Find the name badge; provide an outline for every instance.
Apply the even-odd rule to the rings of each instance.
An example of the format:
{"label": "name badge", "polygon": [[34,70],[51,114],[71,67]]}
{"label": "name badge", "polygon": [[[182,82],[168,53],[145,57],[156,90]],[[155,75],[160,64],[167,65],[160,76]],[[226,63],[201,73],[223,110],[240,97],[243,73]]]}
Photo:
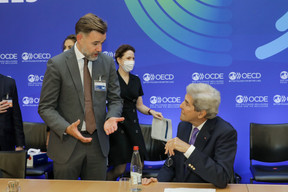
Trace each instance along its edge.
{"label": "name badge", "polygon": [[100,81],[98,80],[94,80],[94,90],[97,91],[106,91],[106,81],[104,80]]}

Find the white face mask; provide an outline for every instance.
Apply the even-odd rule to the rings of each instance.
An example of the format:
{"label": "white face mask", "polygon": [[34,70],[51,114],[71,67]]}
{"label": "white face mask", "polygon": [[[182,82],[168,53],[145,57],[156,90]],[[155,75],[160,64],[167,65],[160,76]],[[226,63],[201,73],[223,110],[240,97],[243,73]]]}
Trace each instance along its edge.
{"label": "white face mask", "polygon": [[125,60],[123,66],[122,67],[125,72],[129,72],[133,70],[135,63],[135,61],[131,60]]}

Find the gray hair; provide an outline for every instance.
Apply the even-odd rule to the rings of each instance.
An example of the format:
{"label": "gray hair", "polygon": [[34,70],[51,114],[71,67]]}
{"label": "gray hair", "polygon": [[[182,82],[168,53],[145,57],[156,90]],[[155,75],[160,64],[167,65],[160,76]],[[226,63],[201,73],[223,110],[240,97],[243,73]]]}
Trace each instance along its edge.
{"label": "gray hair", "polygon": [[205,110],[207,114],[206,114],[205,118],[210,119],[214,118],[218,114],[218,110],[220,103],[221,99],[220,96],[220,92],[208,84],[200,83],[191,83],[186,87],[186,91],[193,99],[193,104],[195,108],[195,111],[201,112],[199,111]]}

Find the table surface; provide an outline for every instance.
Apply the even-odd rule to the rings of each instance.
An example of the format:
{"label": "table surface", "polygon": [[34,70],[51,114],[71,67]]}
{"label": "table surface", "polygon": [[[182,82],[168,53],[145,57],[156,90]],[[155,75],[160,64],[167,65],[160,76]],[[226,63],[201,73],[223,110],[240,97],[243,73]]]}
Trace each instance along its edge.
{"label": "table surface", "polygon": [[[31,179],[18,179],[21,187],[21,192],[67,192],[95,192],[99,191],[104,192],[121,192],[125,190],[120,187],[120,182],[114,181],[94,181],[72,180],[53,180]],[[142,192],[164,192],[164,188],[205,188],[216,189],[216,192],[279,192],[288,192],[288,185],[277,185],[255,184],[230,184],[224,189],[215,188],[212,184],[206,183],[183,183],[161,182],[153,183],[147,186],[142,186]],[[17,179],[0,179],[0,192],[4,192],[6,189],[8,181],[14,181]]]}
{"label": "table surface", "polygon": [[247,188],[249,192],[288,192],[288,185],[275,185],[259,184],[247,184]]}

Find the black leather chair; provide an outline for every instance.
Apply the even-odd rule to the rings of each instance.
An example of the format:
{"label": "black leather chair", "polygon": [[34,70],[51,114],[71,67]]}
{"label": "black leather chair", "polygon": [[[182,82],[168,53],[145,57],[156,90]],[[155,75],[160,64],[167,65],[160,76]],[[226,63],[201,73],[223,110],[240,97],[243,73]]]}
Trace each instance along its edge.
{"label": "black leather chair", "polygon": [[142,177],[144,178],[157,177],[159,171],[164,164],[166,159],[167,159],[167,155],[165,155],[165,148],[164,150],[165,143],[162,141],[156,140],[151,138],[151,133],[152,125],[150,124],[140,124],[141,130],[144,138],[146,149],[148,153],[149,161],[144,161],[144,164],[142,172]]}
{"label": "black leather chair", "polygon": [[[253,181],[262,182],[288,182],[288,163],[282,163],[288,160],[288,124],[264,124],[250,123],[250,169],[253,177],[250,180],[251,184]],[[255,164],[256,160],[259,163]]]}
{"label": "black leather chair", "polygon": [[[25,137],[25,141],[26,145],[25,147],[27,150],[31,148],[40,149],[42,153],[47,151],[46,147],[47,133],[47,128],[46,124],[42,123],[27,122],[23,122],[23,126]],[[47,163],[35,166],[31,168],[27,167],[26,172],[26,176],[41,177],[39,176],[45,175],[45,178],[53,179],[53,163],[52,161],[48,161]]]}
{"label": "black leather chair", "polygon": [[21,150],[23,151],[0,151],[0,177],[3,178],[25,178],[26,166],[26,150]]}

